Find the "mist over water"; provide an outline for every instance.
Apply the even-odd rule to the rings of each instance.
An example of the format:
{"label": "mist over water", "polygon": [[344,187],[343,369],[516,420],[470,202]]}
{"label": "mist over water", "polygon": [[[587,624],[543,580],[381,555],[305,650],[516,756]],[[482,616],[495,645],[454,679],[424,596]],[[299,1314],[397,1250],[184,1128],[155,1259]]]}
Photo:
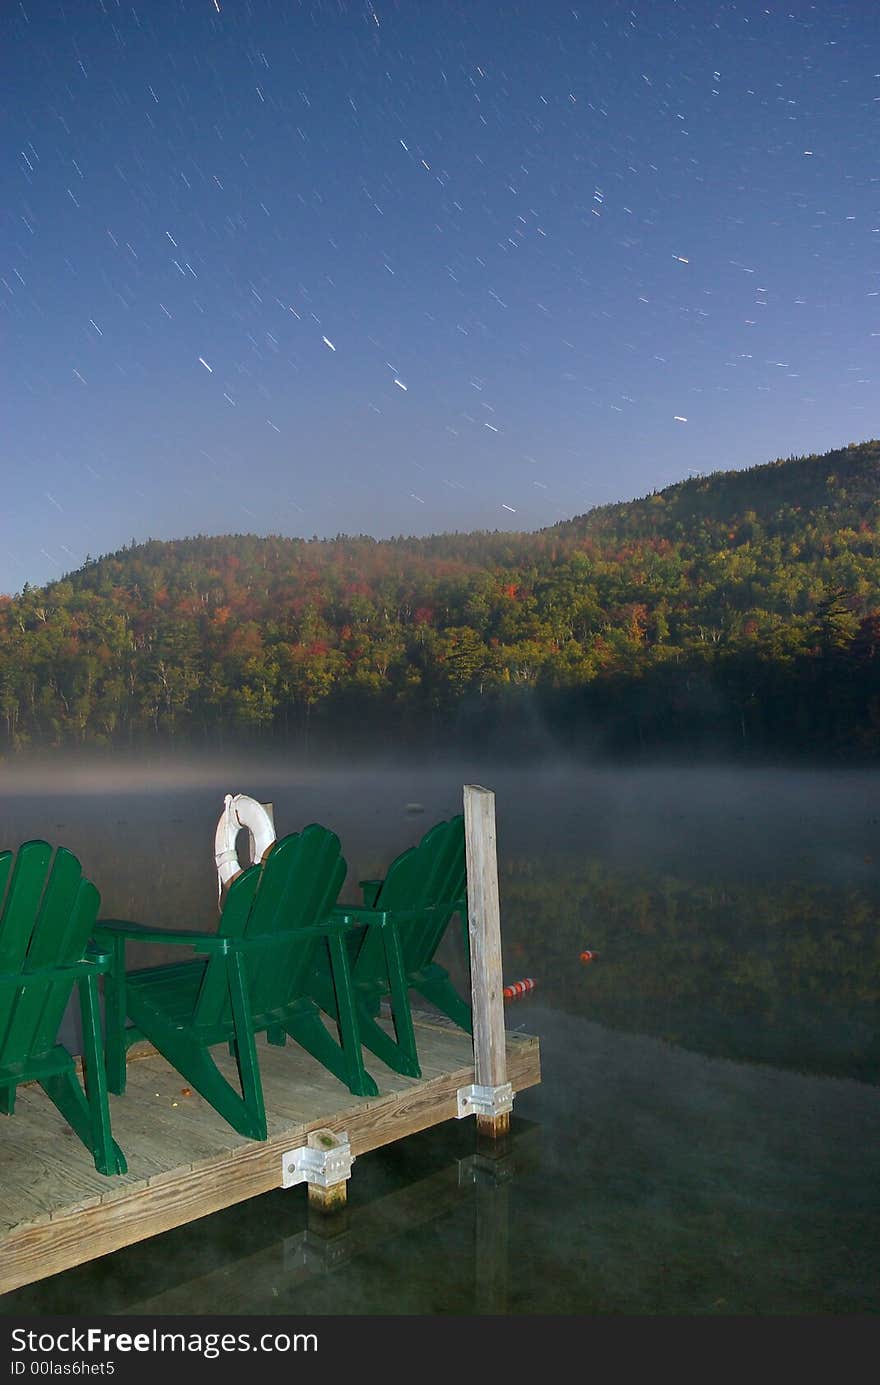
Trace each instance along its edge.
{"label": "mist over water", "polygon": [[[110,1283],[116,1312],[874,1312],[880,1283],[880,1064],[878,963],[880,772],[747,769],[726,765],[635,768],[567,764],[558,756],[516,764],[478,754],[440,761],[240,754],[39,758],[2,767],[0,845],[13,847],[35,835],[73,849],[102,893],[102,914],[164,926],[217,926],[213,835],[226,793],[245,793],[272,805],[279,836],[316,820],[338,832],[349,868],[341,898],[356,900],[358,878],[377,874],[439,819],[461,811],[463,783],[482,783],[496,794],[505,983],[533,976],[536,990],[507,1007],[507,1025],[541,1037],[543,1084],[516,1099],[512,1182],[496,1195],[478,1191],[469,1172],[473,1135],[455,1121],[359,1161],[350,1194],[372,1231],[332,1273],[318,1268],[301,1205],[275,1193],[7,1297],[0,1310],[67,1311]],[[468,983],[459,933],[451,929],[440,956],[462,987]],[[413,1201],[404,1229],[380,1213],[389,1192]],[[132,962],[160,960],[162,949],[134,949]]]}
{"label": "mist over water", "polygon": [[[127,847],[141,857],[166,849],[168,826],[177,827],[177,863],[184,872],[211,864],[214,828],[227,792],[241,792],[274,804],[278,835],[318,820],[339,833],[350,862],[375,849],[393,854],[416,839],[432,820],[461,810],[463,783],[480,783],[494,790],[500,851],[559,849],[613,863],[681,873],[700,879],[808,879],[843,884],[875,881],[880,869],[880,770],[778,769],[716,765],[613,768],[567,762],[557,753],[515,764],[478,755],[422,760],[411,757],[322,759],[282,748],[276,752],[90,756],[63,752],[0,764],[0,839],[10,845],[57,830],[67,834],[62,842],[76,852],[86,842],[97,865],[101,848]],[[131,839],[142,831],[144,840],[136,848]]]}

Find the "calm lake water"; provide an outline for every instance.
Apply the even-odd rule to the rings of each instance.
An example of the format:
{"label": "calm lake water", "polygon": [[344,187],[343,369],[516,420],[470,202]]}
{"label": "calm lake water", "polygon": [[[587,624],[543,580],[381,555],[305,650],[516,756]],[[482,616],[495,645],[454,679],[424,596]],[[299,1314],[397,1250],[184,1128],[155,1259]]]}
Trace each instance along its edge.
{"label": "calm lake water", "polygon": [[[213,835],[226,791],[272,802],[279,835],[318,820],[338,832],[350,868],[342,898],[355,899],[357,878],[375,875],[438,819],[461,810],[462,783],[479,782],[496,791],[505,982],[534,977],[535,991],[507,1006],[507,1026],[540,1035],[543,1082],[516,1098],[510,1152],[495,1162],[476,1154],[472,1122],[452,1122],[357,1160],[350,1183],[348,1230],[331,1240],[309,1226],[303,1190],[270,1194],[1,1298],[0,1312],[11,1314],[104,1311],[159,1313],[853,1314],[877,1312],[880,1297],[880,774],[718,769],[596,770],[553,764],[516,768],[473,762],[327,768],[280,756],[272,762],[5,766],[0,843],[12,847],[35,835],[71,848],[102,892],[102,913],[160,925],[211,927],[217,922]],[[443,958],[465,985],[460,945],[451,935]]]}

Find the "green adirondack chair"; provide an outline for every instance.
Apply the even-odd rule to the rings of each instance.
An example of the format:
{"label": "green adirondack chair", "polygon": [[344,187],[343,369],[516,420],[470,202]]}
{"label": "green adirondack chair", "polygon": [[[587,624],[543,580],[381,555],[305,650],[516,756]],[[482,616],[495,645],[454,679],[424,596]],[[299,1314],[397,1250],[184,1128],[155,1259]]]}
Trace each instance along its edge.
{"label": "green adirondack chair", "polygon": [[[148,1040],[240,1134],[263,1141],[268,1135],[255,1035],[265,1030],[269,1043],[284,1046],[288,1034],[359,1096],[377,1095],[377,1084],[365,1070],[353,1000],[344,921],[329,919],[347,869],[336,834],[314,823],[275,842],[263,860],[242,871],[228,886],[216,935],[190,930],[159,930],[120,920],[99,920],[95,937],[113,951],[106,987],[108,1085],[113,1093],[125,1091],[126,1048],[140,1037]],[[208,956],[127,972],[124,967],[127,940],[183,945]],[[305,982],[313,972],[322,976],[333,999],[339,1043],[327,1029]],[[240,1094],[221,1072],[209,1049],[227,1042],[237,1062]],[[127,1015],[134,1027],[125,1028]]]}
{"label": "green adirondack chair", "polygon": [[[0,902],[6,894],[0,917],[0,1113],[13,1115],[18,1085],[36,1080],[92,1155],[98,1172],[109,1175],[126,1172],[126,1160],[111,1135],[98,997],[97,976],[108,969],[109,957],[88,945],[101,900],[96,887],[83,877],[79,860],[63,847],[56,850],[43,840],[32,840],[11,851],[0,852]],[[73,1057],[57,1040],[59,1026],[76,983],[82,1018],[84,1087],[79,1082]]]}
{"label": "green adirondack chair", "polygon": [[[468,1033],[472,1033],[472,1010],[452,984],[447,971],[433,959],[453,914],[461,915],[467,948],[466,862],[463,816],[435,824],[416,845],[395,858],[383,880],[362,880],[363,907],[337,906],[332,916],[360,928],[349,939],[351,970],[359,1028],[363,1044],[393,1069],[414,1076],[421,1076],[407,994],[408,988],[415,989]],[[383,999],[390,999],[395,1039],[376,1021]],[[323,977],[314,977],[314,993],[330,1014],[333,1000]]]}

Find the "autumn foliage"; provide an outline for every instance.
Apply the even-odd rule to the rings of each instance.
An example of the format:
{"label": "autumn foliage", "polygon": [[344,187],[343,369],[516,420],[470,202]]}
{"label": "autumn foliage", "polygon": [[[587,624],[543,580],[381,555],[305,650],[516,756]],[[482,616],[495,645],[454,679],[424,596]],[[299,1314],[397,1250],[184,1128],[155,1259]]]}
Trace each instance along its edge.
{"label": "autumn foliage", "polygon": [[565,744],[638,754],[669,747],[717,745],[744,753],[784,750],[863,756],[880,754],[880,443],[869,442],[828,454],[698,477],[634,502],[604,507],[537,533],[471,533],[379,542],[364,536],[325,540],[243,535],[146,542],[93,561],[59,581],[0,599],[0,745],[111,743],[161,737],[294,736],[365,729],[395,740],[484,734],[487,727],[523,726],[537,715],[545,732]]}

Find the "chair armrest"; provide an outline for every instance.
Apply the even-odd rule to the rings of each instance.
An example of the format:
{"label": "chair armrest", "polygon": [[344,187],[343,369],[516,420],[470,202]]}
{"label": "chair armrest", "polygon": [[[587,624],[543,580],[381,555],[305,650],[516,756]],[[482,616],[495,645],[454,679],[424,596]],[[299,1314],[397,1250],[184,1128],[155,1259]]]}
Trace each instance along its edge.
{"label": "chair armrest", "polygon": [[166,943],[191,947],[198,951],[214,952],[224,955],[230,950],[230,939],[193,930],[170,930],[155,928],[127,921],[107,919],[98,921],[94,928],[94,936],[99,942],[103,940],[108,942],[120,938],[146,942]]}
{"label": "chair armrest", "polygon": [[0,983],[25,984],[35,981],[63,980],[68,979],[72,982],[76,978],[93,974],[100,970],[106,970],[106,965],[102,965],[97,959],[82,959],[81,962],[46,966],[28,970],[20,969],[13,972],[0,972]]}
{"label": "chair armrest", "polygon": [[459,899],[413,909],[399,909],[385,910],[373,909],[361,906],[350,906],[344,905],[336,906],[332,912],[332,917],[362,923],[384,926],[390,921],[405,922],[438,913],[445,913],[451,916],[455,912],[463,912],[466,908],[466,901]]}
{"label": "chair armrest", "polygon": [[307,926],[295,926],[285,933],[280,932],[254,935],[238,938],[232,937],[226,940],[229,952],[244,952],[262,947],[278,946],[283,939],[295,940],[313,938],[325,939],[332,934],[343,934],[351,931],[354,925],[342,917],[327,919],[318,924]]}
{"label": "chair armrest", "polygon": [[333,908],[328,922],[333,922],[350,927],[356,924],[383,924],[388,916],[385,911],[378,910],[365,906],[358,906],[338,905]]}

